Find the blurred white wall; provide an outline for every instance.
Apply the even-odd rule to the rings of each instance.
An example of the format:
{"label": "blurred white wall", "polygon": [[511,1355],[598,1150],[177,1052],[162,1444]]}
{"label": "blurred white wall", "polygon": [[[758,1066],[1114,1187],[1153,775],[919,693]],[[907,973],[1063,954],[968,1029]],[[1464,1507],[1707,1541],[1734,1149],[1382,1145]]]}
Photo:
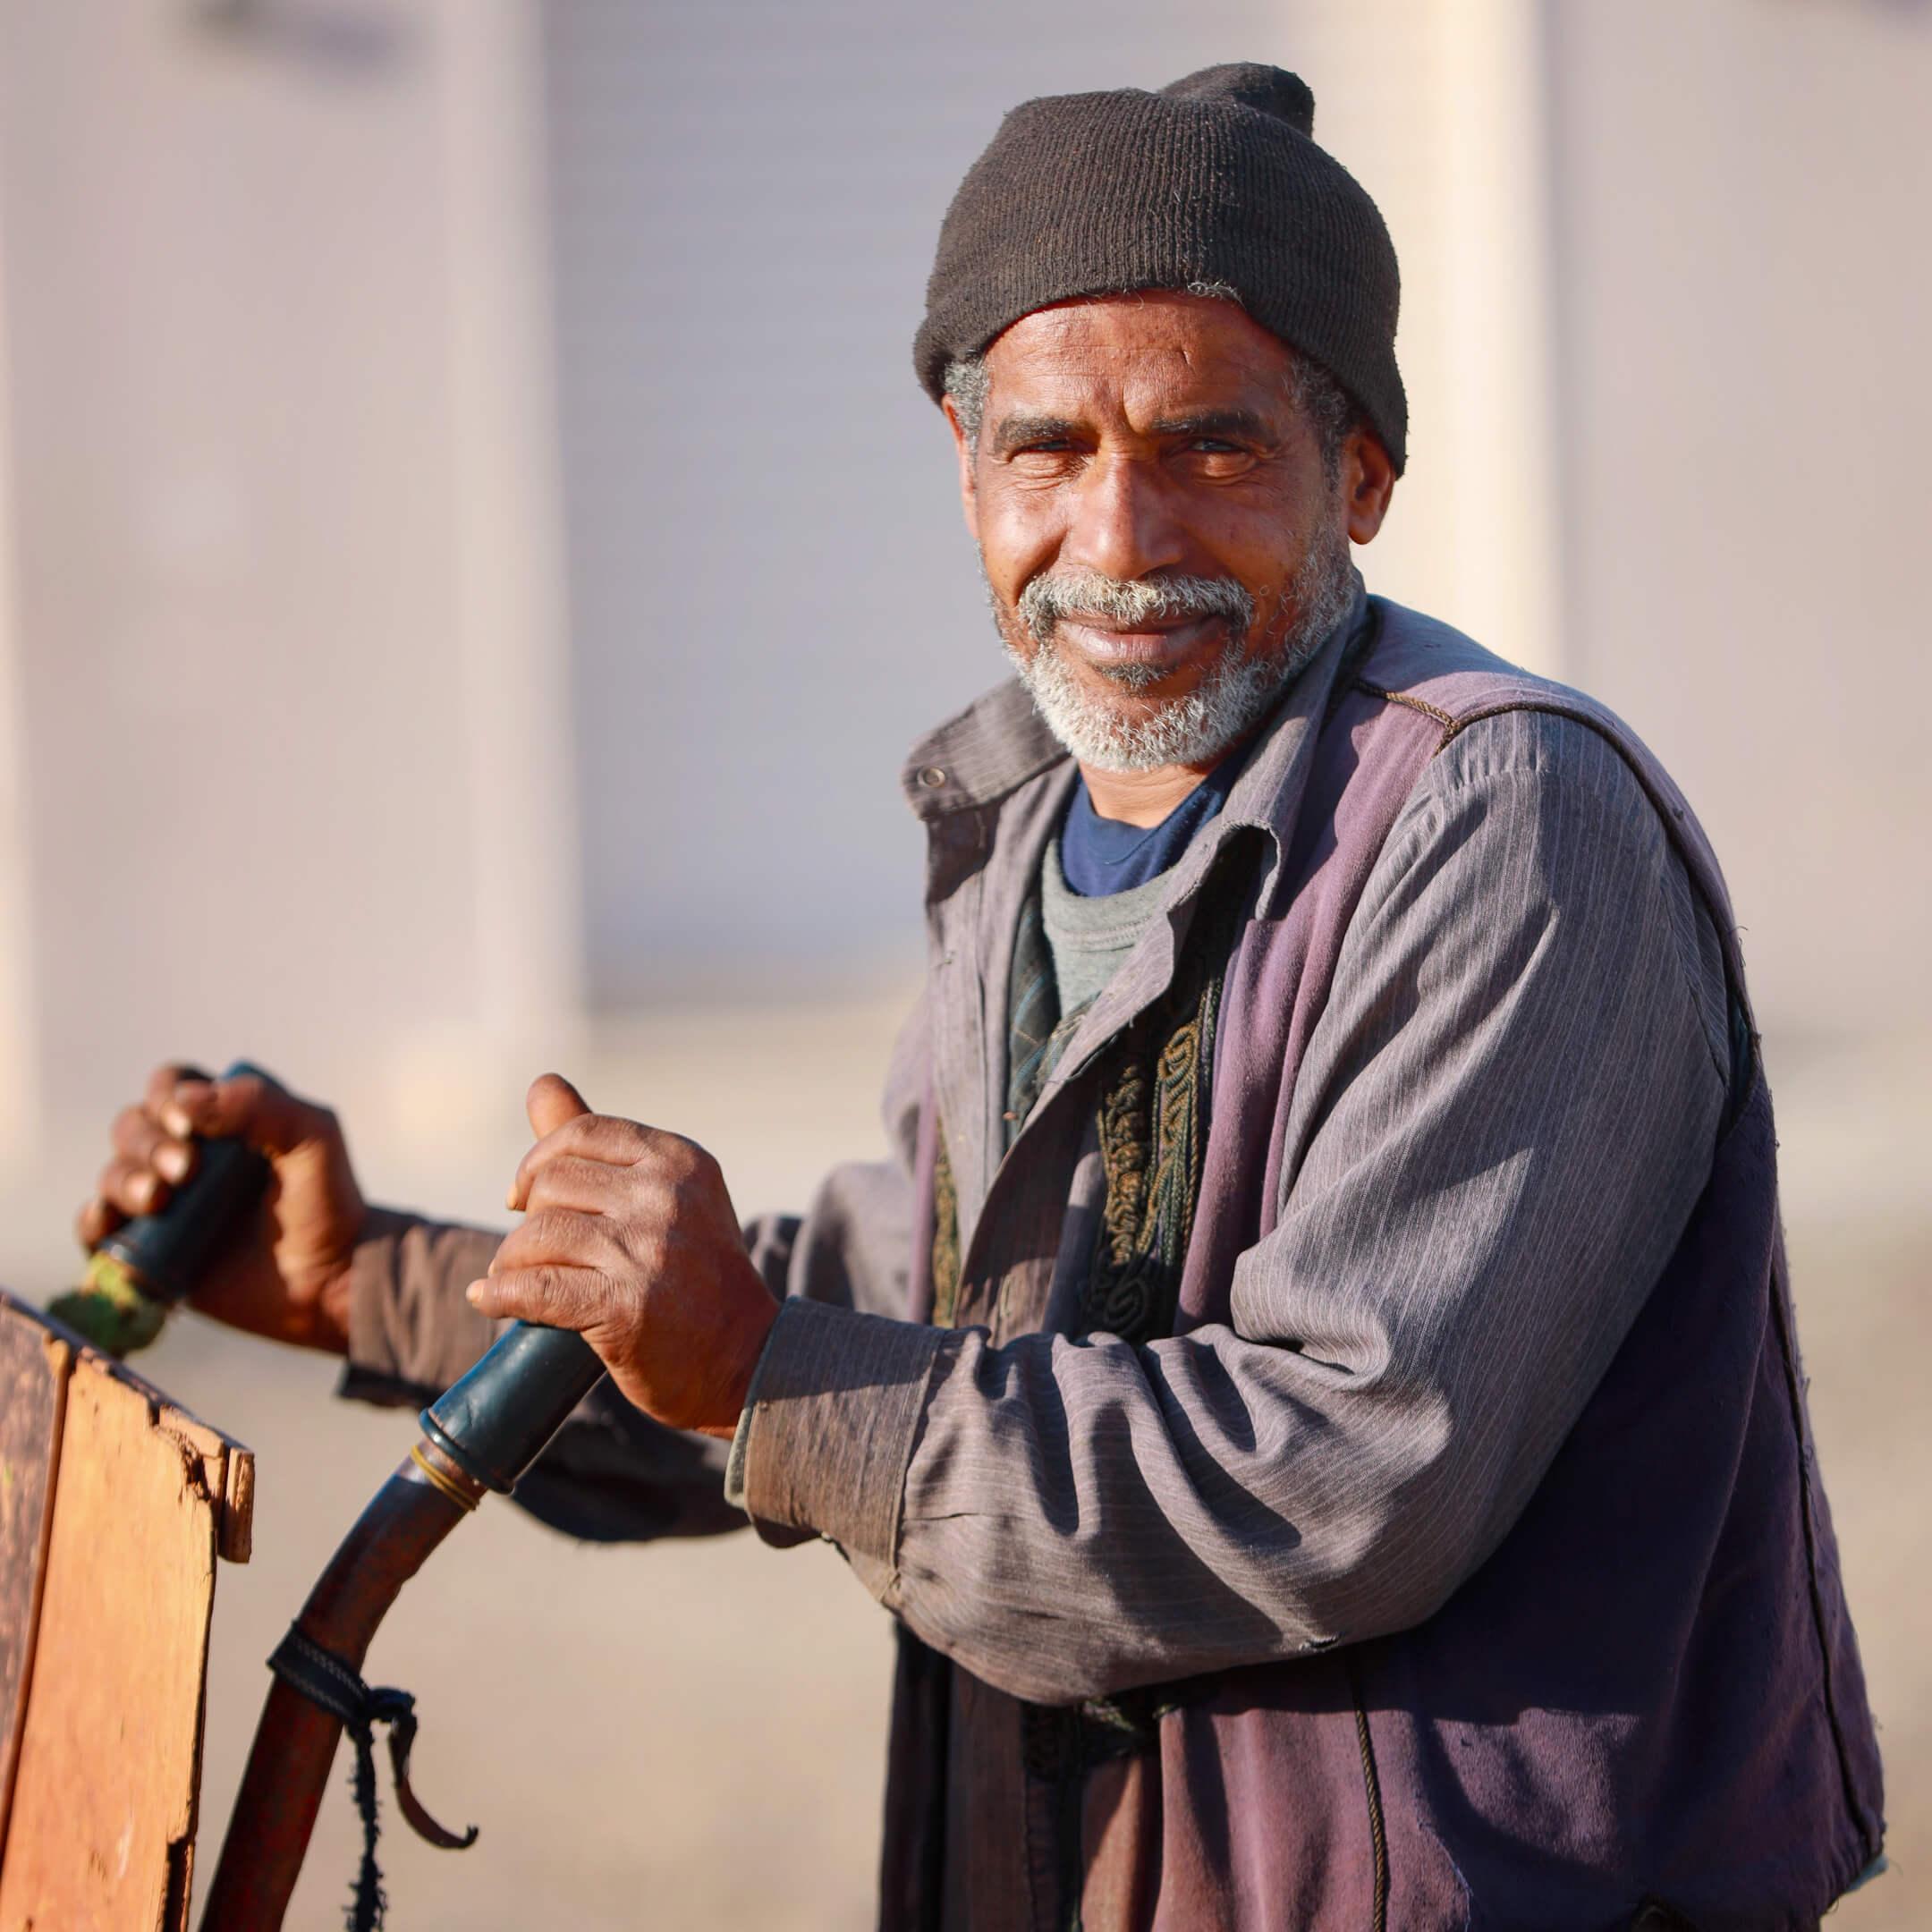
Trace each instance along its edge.
{"label": "blurred white wall", "polygon": [[784,0],[130,0],[64,9],[4,0],[0,44],[0,1149],[86,1135],[137,1071],[164,1051],[268,1057],[394,1136],[441,1131],[575,1039],[580,1004],[897,982],[917,962],[917,841],[892,775],[909,740],[999,674],[939,422],[907,366],[936,225],[961,172],[1012,102],[1038,90],[1164,80],[1223,57],[1279,59],[1311,79],[1320,133],[1379,199],[1402,253],[1413,465],[1366,567],[1370,581],[1618,702],[1685,779],[1729,860],[1767,1015],[1780,1026],[1880,1030],[1904,1018],[1932,921],[1913,833],[1932,799],[1907,736],[1928,677],[1914,579],[1928,528],[1928,251],[1915,245],[1932,179],[1918,114],[1932,83],[1932,13],[1919,5],[1757,0],[1602,8],[1576,0],[1204,0],[1182,13],[1153,0],[986,1],[969,20],[869,0],[801,7]]}
{"label": "blurred white wall", "polygon": [[1217,60],[1272,59],[1300,69],[1317,92],[1317,130],[1384,205],[1404,264],[1402,360],[1413,394],[1413,470],[1366,566],[1377,587],[1453,614],[1530,662],[1555,662],[1538,38],[1522,0],[1408,0],[1368,10],[1339,0],[1201,0],[1182,10],[1159,0],[984,1],[968,14],[861,0],[801,7],[789,0],[555,0],[543,8],[587,953],[593,995],[619,1004],[698,979],[764,991],[910,969],[919,957],[917,832],[895,790],[900,757],[917,734],[1004,674],[958,509],[950,442],[909,366],[938,223],[962,174],[1013,103],[1038,93],[1165,81]]}
{"label": "blurred white wall", "polygon": [[1377,586],[1466,619],[1521,657],[1555,663],[1537,47],[1530,0],[1401,0],[1371,14],[1338,0],[983,5],[970,21],[870,0],[801,8],[784,0],[134,0],[56,9],[0,4],[0,1134],[63,1177],[86,1173],[104,1113],[157,1056],[248,1052],[335,1099],[378,1141],[443,1134],[574,1041],[579,1002],[898,982],[918,961],[918,843],[894,777],[909,741],[1000,673],[938,419],[908,367],[936,224],[961,173],[1013,101],[1041,90],[1165,80],[1220,58],[1278,58],[1311,78],[1321,132],[1383,201],[1402,253],[1415,467],[1368,567]]}
{"label": "blurred white wall", "polygon": [[1925,579],[1932,533],[1932,252],[1931,8],[1889,0],[1635,0],[1613,7],[1564,0],[1551,9],[1549,78],[1567,632],[1572,675],[1623,710],[1663,754],[1703,817],[1729,871],[1762,1015],[1779,1030],[1871,1035],[1924,1021],[1925,960],[1932,948],[1932,870],[1925,858],[1932,769],[1918,733],[1932,701],[1932,627]]}
{"label": "blurred white wall", "polygon": [[938,421],[906,369],[936,223],[961,173],[1013,100],[1053,89],[1162,81],[1206,61],[1251,55],[1296,66],[1316,89],[1318,133],[1376,194],[1394,233],[1405,275],[1400,353],[1413,402],[1412,462],[1385,535],[1362,559],[1372,586],[1447,616],[1508,655],[1607,696],[1657,745],[1703,811],[1731,870],[1763,1016],[1778,1030],[1873,1033],[1908,1023],[1932,915],[1917,837],[1932,787],[1907,735],[1932,686],[1932,653],[1915,580],[1932,522],[1932,389],[1921,348],[1932,317],[1932,252],[1917,244],[1932,191],[1921,106],[1932,94],[1932,8],[1883,0],[1713,0],[1694,9],[1571,0],[1274,0],[1035,6],[988,0],[970,20],[884,5],[553,0],[544,13],[588,970],[594,996],[618,1004],[691,983],[806,987],[916,958],[915,837],[891,783],[899,751],[919,730],[999,674]]}
{"label": "blurred white wall", "polygon": [[578,919],[564,761],[563,649],[540,194],[533,15],[513,0],[336,6],[117,0],[106,4],[0,7],[0,302],[8,516],[0,575],[0,747],[10,761],[0,799],[0,1118],[85,1122],[97,1140],[106,1106],[161,1053],[255,1054],[326,1089],[386,1097],[411,1065],[452,1076],[504,1036],[575,1002]]}

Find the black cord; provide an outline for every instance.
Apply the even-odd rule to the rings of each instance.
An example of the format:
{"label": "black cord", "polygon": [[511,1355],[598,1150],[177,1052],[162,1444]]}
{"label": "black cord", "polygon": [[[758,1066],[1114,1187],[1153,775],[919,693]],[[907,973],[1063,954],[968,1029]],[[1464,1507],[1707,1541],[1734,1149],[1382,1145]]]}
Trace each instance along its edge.
{"label": "black cord", "polygon": [[352,1787],[363,1829],[363,1851],[346,1921],[348,1932],[381,1932],[387,1903],[375,1852],[379,1832],[373,1730],[377,1723],[389,1726],[389,1752],[398,1802],[407,1821],[421,1838],[444,1849],[465,1849],[477,1839],[476,1826],[459,1835],[438,1825],[416,1799],[408,1781],[409,1758],[418,1727],[412,1694],[396,1688],[371,1688],[348,1663],[292,1625],[268,1660],[268,1667],[281,1680],[343,1724],[356,1747]]}

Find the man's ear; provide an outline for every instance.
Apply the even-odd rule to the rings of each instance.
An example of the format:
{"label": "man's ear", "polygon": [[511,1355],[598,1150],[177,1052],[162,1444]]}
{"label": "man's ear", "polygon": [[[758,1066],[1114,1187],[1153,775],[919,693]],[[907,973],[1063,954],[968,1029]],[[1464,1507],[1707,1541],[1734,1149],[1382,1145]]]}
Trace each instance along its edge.
{"label": "man's ear", "polygon": [[1397,479],[1393,464],[1381,441],[1368,428],[1357,428],[1346,436],[1342,453],[1341,479],[1350,539],[1357,545],[1371,542],[1383,525]]}
{"label": "man's ear", "polygon": [[955,443],[962,512],[967,530],[976,544],[979,540],[973,442],[968,436],[953,397],[942,398],[942,408]]}

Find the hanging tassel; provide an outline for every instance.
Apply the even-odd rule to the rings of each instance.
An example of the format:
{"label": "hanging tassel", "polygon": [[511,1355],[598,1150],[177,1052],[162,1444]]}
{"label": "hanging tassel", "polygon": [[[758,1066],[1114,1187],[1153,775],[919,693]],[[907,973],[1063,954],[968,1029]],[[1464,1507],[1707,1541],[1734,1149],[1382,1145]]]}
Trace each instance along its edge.
{"label": "hanging tassel", "polygon": [[409,1761],[418,1726],[412,1695],[396,1688],[372,1688],[343,1659],[292,1625],[267,1663],[276,1676],[343,1724],[355,1748],[352,1792],[363,1830],[363,1848],[355,1886],[345,1923],[349,1932],[381,1932],[387,1904],[376,1853],[379,1831],[374,1750],[374,1725],[386,1724],[393,1778],[399,1808],[417,1835],[440,1849],[466,1850],[479,1835],[473,1825],[460,1835],[441,1826],[417,1800],[408,1778]]}

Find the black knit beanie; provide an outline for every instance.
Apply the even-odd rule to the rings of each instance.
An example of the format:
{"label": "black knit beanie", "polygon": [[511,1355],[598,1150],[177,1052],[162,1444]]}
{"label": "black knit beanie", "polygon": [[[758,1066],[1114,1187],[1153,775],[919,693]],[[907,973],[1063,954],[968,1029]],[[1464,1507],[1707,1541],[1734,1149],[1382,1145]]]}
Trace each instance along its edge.
{"label": "black knit beanie", "polygon": [[1037,98],[1014,108],[964,179],[944,221],[913,357],[920,383],[937,402],[948,363],[977,354],[1018,318],[1052,303],[1084,296],[1211,283],[1233,287],[1253,319],[1330,372],[1365,414],[1400,473],[1405,462],[1406,401],[1394,352],[1400,285],[1394,250],[1375,203],[1344,168],[1312,140],[1313,95],[1299,76],[1263,64],[1232,64],[1201,70],[1153,94],[1135,89]]}

